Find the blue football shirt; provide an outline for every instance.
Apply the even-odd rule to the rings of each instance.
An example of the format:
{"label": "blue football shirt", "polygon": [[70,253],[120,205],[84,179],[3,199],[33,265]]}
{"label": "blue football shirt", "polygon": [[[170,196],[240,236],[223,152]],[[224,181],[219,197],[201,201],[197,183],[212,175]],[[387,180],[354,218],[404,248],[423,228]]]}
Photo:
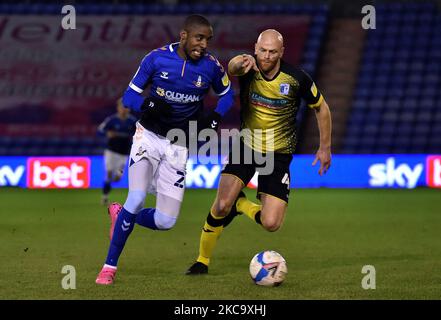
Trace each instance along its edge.
{"label": "blue football shirt", "polygon": [[173,111],[171,115],[167,116],[162,116],[158,119],[150,119],[146,116],[141,116],[141,124],[146,128],[154,132],[165,136],[169,129],[180,128],[187,131],[189,120],[197,120],[203,108],[203,100],[212,87],[217,95],[221,96],[227,93],[231,89],[231,84],[227,74],[224,68],[214,56],[209,53],[205,53],[203,57],[196,61],[189,59],[184,59],[178,55],[177,49],[180,43],[172,43],[172,44],[156,49],[147,54],[142,61],[135,75],[129,85],[129,87],[139,93],[141,93],[148,88],[150,95],[164,100],[173,107]]}
{"label": "blue football shirt", "polygon": [[120,118],[117,114],[115,114],[108,117],[99,125],[98,130],[100,133],[104,134],[108,131],[116,131],[116,136],[112,138],[107,138],[107,144],[106,148],[114,152],[125,155],[128,155],[130,152],[132,142],[132,138],[135,132],[136,128],[136,123],[137,119],[131,115],[130,115],[124,120]]}

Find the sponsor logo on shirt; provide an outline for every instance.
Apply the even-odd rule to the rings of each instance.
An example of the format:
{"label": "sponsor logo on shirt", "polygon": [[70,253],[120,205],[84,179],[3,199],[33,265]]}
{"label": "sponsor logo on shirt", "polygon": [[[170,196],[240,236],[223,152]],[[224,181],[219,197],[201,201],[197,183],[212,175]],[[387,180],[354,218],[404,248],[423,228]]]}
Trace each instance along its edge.
{"label": "sponsor logo on shirt", "polygon": [[169,101],[180,103],[191,103],[199,101],[202,99],[202,96],[182,93],[163,89],[164,88],[157,87],[156,92],[159,96],[164,97]]}
{"label": "sponsor logo on shirt", "polygon": [[250,102],[255,105],[256,105],[273,109],[282,108],[289,104],[289,100],[285,99],[274,99],[265,97],[253,92],[250,96]]}

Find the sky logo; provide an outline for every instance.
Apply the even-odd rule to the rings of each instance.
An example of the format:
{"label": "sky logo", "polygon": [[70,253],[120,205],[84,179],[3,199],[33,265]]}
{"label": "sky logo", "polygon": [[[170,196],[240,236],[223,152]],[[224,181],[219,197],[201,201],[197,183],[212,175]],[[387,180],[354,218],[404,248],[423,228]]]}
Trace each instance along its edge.
{"label": "sky logo", "polygon": [[186,172],[187,170],[186,181],[186,186],[189,188],[215,188],[218,182],[221,170],[221,165],[214,165],[210,166],[206,165],[198,165],[194,160],[190,158],[187,163]]}
{"label": "sky logo", "polygon": [[386,163],[376,163],[371,165],[368,170],[369,176],[370,176],[369,185],[373,187],[394,187],[396,186],[410,189],[415,188],[421,175],[424,168],[423,164],[419,163],[412,167],[406,163],[402,163],[396,166],[396,160],[393,156],[386,159]]}
{"label": "sky logo", "polygon": [[24,165],[20,165],[15,167],[11,167],[10,165],[2,165],[4,166],[0,166],[0,186],[18,186],[23,175],[25,170],[25,166]]}

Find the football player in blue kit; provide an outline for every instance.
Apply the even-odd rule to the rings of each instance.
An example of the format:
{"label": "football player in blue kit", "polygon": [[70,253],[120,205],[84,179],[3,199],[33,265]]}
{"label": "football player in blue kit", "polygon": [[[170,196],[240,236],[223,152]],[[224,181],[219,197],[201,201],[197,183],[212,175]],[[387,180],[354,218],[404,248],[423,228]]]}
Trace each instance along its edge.
{"label": "football player in blue kit", "polygon": [[[124,206],[114,203],[108,208],[111,219],[111,243],[105,263],[96,280],[97,284],[109,285],[114,282],[118,260],[126,242],[136,223],[142,226],[155,230],[168,230],[174,226],[179,215],[185,187],[185,178],[188,149],[185,144],[175,143],[166,137],[169,130],[180,129],[189,136],[189,121],[197,121],[198,129],[210,128],[217,129],[220,119],[234,104],[234,94],[227,73],[215,57],[206,51],[208,44],[213,35],[212,25],[201,15],[191,15],[185,19],[178,43],[173,43],[152,51],[145,56],[123,96],[123,106],[142,113],[141,118],[137,123],[129,160],[129,191]],[[216,109],[203,113],[203,100],[211,87],[219,97]],[[147,193],[156,194],[156,208],[144,208],[144,203]],[[140,94],[150,85],[149,96],[145,97]]]}
{"label": "football player in blue kit", "polygon": [[106,136],[107,140],[104,152],[104,161],[105,173],[104,182],[102,190],[102,204],[108,205],[109,198],[109,194],[112,188],[112,183],[120,180],[124,172],[131,146],[137,120],[134,116],[130,114],[130,110],[124,107],[122,103],[122,98],[117,100],[117,112],[114,114],[106,118],[98,127],[98,133]]}

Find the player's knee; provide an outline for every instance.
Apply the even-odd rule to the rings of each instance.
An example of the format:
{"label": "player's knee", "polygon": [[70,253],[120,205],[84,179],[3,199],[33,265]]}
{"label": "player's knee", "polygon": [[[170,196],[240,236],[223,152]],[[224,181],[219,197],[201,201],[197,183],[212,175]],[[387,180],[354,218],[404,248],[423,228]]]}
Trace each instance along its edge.
{"label": "player's knee", "polygon": [[166,214],[159,212],[161,211],[156,210],[154,218],[156,227],[160,230],[168,230],[172,228],[173,228],[176,223],[177,219],[177,217],[173,217]]}
{"label": "player's knee", "polygon": [[229,200],[219,199],[216,204],[216,216],[223,217],[227,216],[231,210],[232,206],[234,202]]}
{"label": "player's knee", "polygon": [[264,228],[266,230],[270,232],[274,232],[278,230],[280,228],[281,224],[277,219],[271,218],[265,218],[267,219],[262,219],[262,225]]}
{"label": "player's knee", "polygon": [[146,193],[141,191],[129,191],[127,199],[124,205],[124,208],[130,212],[134,214],[140,211],[144,206],[144,204]]}

